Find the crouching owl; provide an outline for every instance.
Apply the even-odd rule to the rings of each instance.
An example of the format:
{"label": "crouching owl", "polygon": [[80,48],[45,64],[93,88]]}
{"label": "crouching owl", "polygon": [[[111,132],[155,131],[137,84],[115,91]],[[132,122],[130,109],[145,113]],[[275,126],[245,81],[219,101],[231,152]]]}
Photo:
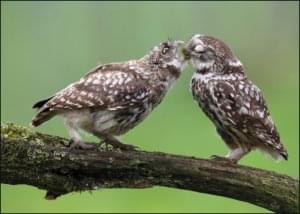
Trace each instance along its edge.
{"label": "crouching owl", "polygon": [[[275,159],[282,158],[287,160],[288,154],[280,140],[279,134],[267,108],[265,100],[259,88],[247,79],[243,65],[226,44],[218,39],[208,36],[196,34],[188,41],[183,49],[183,53],[195,70],[190,85],[193,96],[203,111],[210,119],[214,124],[218,133],[229,148],[229,152],[225,159],[237,163],[241,158],[254,149],[259,149],[269,154]],[[223,159],[220,157],[214,156],[214,158]]]}
{"label": "crouching owl", "polygon": [[121,149],[133,149],[135,146],[123,144],[115,137],[125,133],[134,127],[146,118],[149,114],[162,100],[170,88],[180,76],[184,65],[184,59],[179,50],[183,42],[179,41],[171,41],[169,40],[154,47],[150,52],[140,59],[123,62],[99,65],[89,72],[78,81],[71,84],[47,99],[38,102],[32,107],[39,109],[38,113],[32,120],[32,126],[38,126],[56,115],[61,115],[64,119],[66,128],[68,129],[72,142],[71,147],[86,149],[92,148],[93,144],[84,143],[79,134],[79,130],[83,130],[94,135],[100,139],[105,143]]}

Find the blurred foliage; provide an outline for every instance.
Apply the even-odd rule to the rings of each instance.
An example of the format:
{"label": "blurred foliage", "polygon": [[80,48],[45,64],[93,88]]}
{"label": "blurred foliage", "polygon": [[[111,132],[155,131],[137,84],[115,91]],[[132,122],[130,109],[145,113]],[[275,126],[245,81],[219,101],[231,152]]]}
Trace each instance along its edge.
{"label": "blurred foliage", "polygon": [[[284,143],[289,152],[289,161],[277,163],[263,155],[253,152],[241,161],[241,164],[272,170],[298,178],[299,170],[299,39],[299,2],[137,2],[1,2],[1,122],[12,121],[22,125],[28,125],[35,112],[30,108],[34,102],[50,95],[79,78],[96,64],[127,60],[143,56],[150,48],[169,37],[185,40],[195,33],[211,35],[222,39],[231,46],[246,68],[247,74],[263,91],[274,120],[277,125]],[[1,208],[3,212],[266,212],[266,210],[246,203],[216,196],[166,188],[155,188],[143,190],[125,189],[115,189],[71,194],[50,202],[43,199],[45,192],[32,187],[21,185],[17,186],[1,185]],[[192,100],[188,87],[193,70],[188,67],[182,77],[160,106],[140,125],[123,137],[124,142],[134,144],[144,149],[206,158],[213,154],[227,154],[227,148],[217,135],[213,126]],[[60,118],[55,118],[37,129],[38,131],[68,137],[67,133]],[[97,140],[90,136],[85,136],[89,140]]]}

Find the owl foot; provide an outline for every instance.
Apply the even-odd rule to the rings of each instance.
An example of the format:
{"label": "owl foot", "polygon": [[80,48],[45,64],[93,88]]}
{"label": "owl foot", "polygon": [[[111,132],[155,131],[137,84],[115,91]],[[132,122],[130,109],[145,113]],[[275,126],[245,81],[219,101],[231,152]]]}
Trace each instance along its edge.
{"label": "owl foot", "polygon": [[124,151],[132,151],[137,150],[140,148],[138,147],[133,145],[125,144],[122,143],[116,139],[105,139],[105,140],[100,143],[102,143],[106,145],[106,149],[107,147],[107,145],[111,145],[113,148],[117,148]]}
{"label": "owl foot", "polygon": [[225,162],[233,164],[237,164],[237,161],[236,160],[224,157],[215,155],[211,155],[213,156],[210,156],[210,160],[211,159],[215,161]]}
{"label": "owl foot", "polygon": [[72,139],[71,138],[69,146],[71,150],[72,149],[78,149],[87,150],[91,150],[96,148],[96,145],[94,144],[87,143],[83,141],[76,141]]}

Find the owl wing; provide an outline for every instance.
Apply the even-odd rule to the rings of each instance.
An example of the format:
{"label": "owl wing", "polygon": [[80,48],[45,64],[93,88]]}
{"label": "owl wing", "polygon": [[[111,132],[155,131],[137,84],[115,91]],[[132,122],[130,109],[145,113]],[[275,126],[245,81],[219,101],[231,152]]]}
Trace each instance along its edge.
{"label": "owl wing", "polygon": [[[139,105],[151,98],[150,90],[147,83],[143,79],[139,78],[138,74],[129,68],[128,64],[123,64],[110,64],[98,66],[79,80],[79,81],[72,84],[57,93],[42,106],[38,114],[33,120],[32,124],[35,126],[35,118],[42,116],[45,118],[55,112],[66,110],[73,110],[87,108],[106,109],[110,110],[125,109],[131,106]],[[37,122],[38,126],[41,123]]]}
{"label": "owl wing", "polygon": [[225,118],[226,122],[238,130],[242,132],[254,142],[258,142],[261,146],[274,149],[280,153],[285,158],[287,158],[287,154],[280,141],[280,137],[275,125],[272,120],[264,98],[259,88],[249,81],[245,79],[236,83],[236,81],[221,81],[217,82],[215,87],[213,87],[213,98],[216,102],[220,110],[226,114]]}

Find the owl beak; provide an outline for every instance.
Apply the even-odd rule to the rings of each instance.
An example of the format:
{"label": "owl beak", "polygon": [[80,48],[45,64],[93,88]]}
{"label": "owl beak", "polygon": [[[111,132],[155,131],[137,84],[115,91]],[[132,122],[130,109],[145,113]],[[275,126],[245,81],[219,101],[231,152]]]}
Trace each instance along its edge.
{"label": "owl beak", "polygon": [[190,51],[185,47],[183,48],[182,49],[182,53],[183,55],[185,60],[189,60],[191,57]]}

